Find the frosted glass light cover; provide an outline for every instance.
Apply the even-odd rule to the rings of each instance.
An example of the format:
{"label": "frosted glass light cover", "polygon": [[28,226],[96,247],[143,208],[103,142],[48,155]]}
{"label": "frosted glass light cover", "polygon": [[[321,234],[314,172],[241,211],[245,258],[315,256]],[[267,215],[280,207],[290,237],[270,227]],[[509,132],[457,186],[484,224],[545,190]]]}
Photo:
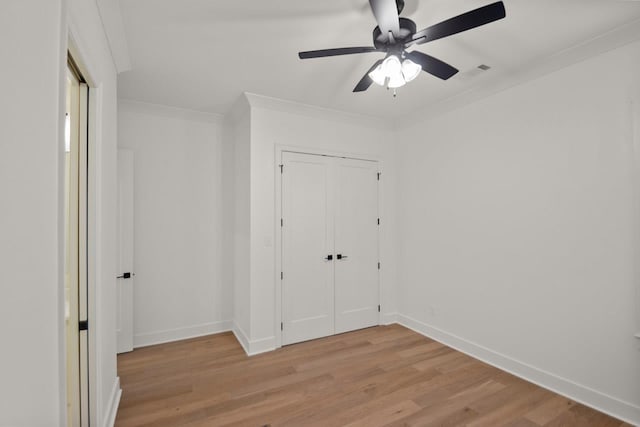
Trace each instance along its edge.
{"label": "frosted glass light cover", "polygon": [[388,87],[393,89],[398,88],[405,85],[406,83],[401,71],[399,69],[398,72],[394,74],[389,77]]}
{"label": "frosted glass light cover", "polygon": [[382,65],[378,65],[374,70],[369,73],[369,77],[377,84],[381,86],[385,86],[386,76],[384,72],[383,73]]}
{"label": "frosted glass light cover", "polygon": [[402,68],[399,58],[395,55],[391,55],[384,60],[382,64],[382,69],[386,76],[391,77],[401,72]]}
{"label": "frosted glass light cover", "polygon": [[416,78],[422,70],[421,66],[408,59],[405,59],[402,64],[402,73],[406,82],[409,82]]}

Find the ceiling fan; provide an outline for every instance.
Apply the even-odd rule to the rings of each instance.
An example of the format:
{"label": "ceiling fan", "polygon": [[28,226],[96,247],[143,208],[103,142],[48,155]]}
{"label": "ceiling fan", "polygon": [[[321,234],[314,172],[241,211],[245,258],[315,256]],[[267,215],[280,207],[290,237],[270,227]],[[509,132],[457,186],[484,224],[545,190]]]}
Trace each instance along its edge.
{"label": "ceiling fan", "polygon": [[418,31],[415,22],[409,19],[398,17],[404,7],[404,0],[368,0],[378,25],[373,30],[373,47],[350,47],[299,52],[299,59],[305,59],[376,52],[386,53],[385,58],[377,61],[356,85],[352,92],[364,92],[374,83],[395,89],[416,78],[422,70],[446,81],[458,72],[456,68],[438,59],[418,51],[406,51],[409,47],[426,43],[481,26],[506,17],[503,1],[499,1],[473,10]]}

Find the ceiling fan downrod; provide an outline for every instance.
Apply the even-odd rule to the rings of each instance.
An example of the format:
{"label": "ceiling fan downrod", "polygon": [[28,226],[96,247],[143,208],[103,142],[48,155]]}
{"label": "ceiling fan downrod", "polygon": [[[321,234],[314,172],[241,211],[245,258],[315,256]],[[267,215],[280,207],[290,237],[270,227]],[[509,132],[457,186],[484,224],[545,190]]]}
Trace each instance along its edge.
{"label": "ceiling fan downrod", "polygon": [[[416,77],[419,71],[423,71],[443,80],[447,80],[457,73],[458,69],[438,59],[419,51],[413,50],[408,52],[406,49],[466,31],[504,18],[506,14],[503,2],[499,1],[467,12],[418,31],[413,21],[399,16],[405,5],[405,0],[368,0],[377,24],[373,31],[373,47],[353,47],[299,52],[300,59],[304,59],[366,53],[385,53],[386,57],[377,61],[357,84],[353,92],[364,92],[374,83],[394,89],[394,97],[398,96],[395,89]],[[381,65],[389,65],[388,60],[393,58],[394,73],[382,72]],[[397,68],[403,65],[402,74]],[[415,66],[418,72],[414,74]],[[394,80],[390,85],[389,80]]]}

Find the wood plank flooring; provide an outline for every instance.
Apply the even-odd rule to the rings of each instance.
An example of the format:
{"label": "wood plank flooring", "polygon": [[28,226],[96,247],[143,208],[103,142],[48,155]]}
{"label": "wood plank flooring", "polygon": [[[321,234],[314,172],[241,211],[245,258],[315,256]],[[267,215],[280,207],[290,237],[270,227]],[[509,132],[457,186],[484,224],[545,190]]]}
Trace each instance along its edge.
{"label": "wood plank flooring", "polygon": [[398,325],[371,328],[285,347],[276,351],[248,358],[232,334],[226,333],[145,348],[118,356],[118,367],[123,393],[116,422],[117,427],[142,426],[296,426],[508,426],[512,427],[559,426],[622,426],[626,424],[492,367]]}

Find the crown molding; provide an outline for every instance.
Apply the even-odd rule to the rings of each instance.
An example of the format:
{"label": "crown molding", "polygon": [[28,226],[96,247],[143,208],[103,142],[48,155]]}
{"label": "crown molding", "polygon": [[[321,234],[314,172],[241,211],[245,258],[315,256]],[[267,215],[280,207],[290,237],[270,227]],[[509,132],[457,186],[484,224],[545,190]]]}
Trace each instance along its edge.
{"label": "crown molding", "polygon": [[250,116],[251,105],[246,95],[246,93],[242,93],[233,104],[226,114],[224,115],[225,121],[229,122],[233,124],[237,123],[246,118],[248,119]]}
{"label": "crown molding", "polygon": [[252,93],[243,93],[252,108],[271,110],[314,118],[359,125],[387,130],[390,130],[392,123],[379,117],[370,116],[306,104]]}
{"label": "crown molding", "polygon": [[529,82],[567,67],[640,40],[640,19],[638,19],[568,48],[564,49],[541,60],[536,60],[534,64],[527,64],[510,76],[498,75],[494,77],[485,84],[473,88],[432,105],[418,110],[414,113],[394,121],[393,129],[402,129],[432,120],[442,115],[466,106],[516,86]]}
{"label": "crown molding", "polygon": [[123,18],[118,0],[95,0],[102,24],[104,32],[106,36],[113,62],[118,73],[124,72],[132,69],[131,62],[124,24]]}
{"label": "crown molding", "polygon": [[223,115],[215,113],[204,112],[180,108],[126,99],[118,99],[118,107],[119,111],[127,112],[131,112],[143,114],[148,114],[170,118],[178,118],[191,121],[203,122],[217,124],[222,124],[224,119]]}

